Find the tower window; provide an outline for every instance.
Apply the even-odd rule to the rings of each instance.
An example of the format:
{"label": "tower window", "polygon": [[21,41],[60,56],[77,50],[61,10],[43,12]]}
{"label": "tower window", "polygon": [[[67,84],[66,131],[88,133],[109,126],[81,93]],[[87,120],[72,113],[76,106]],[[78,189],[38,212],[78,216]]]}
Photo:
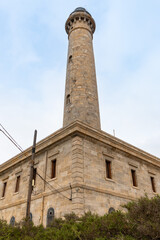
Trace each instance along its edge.
{"label": "tower window", "polygon": [[112,178],[111,169],[111,161],[106,160],[106,177],[110,179]]}
{"label": "tower window", "polygon": [[51,162],[51,178],[55,178],[56,176],[56,159],[52,161]]}
{"label": "tower window", "polygon": [[155,184],[155,180],[154,177],[150,177],[151,181],[151,184],[153,192],[156,192]]}
{"label": "tower window", "polygon": [[66,98],[66,104],[70,104],[70,94],[68,94]]}
{"label": "tower window", "polygon": [[6,190],[7,184],[7,182],[4,182],[3,187],[2,197],[5,197]]}
{"label": "tower window", "polygon": [[72,55],[70,55],[69,58],[69,64],[72,60]]}
{"label": "tower window", "polygon": [[20,178],[20,176],[17,176],[16,183],[15,192],[19,192]]}
{"label": "tower window", "polygon": [[136,170],[131,169],[132,180],[133,186],[137,187],[138,185],[137,184],[136,171]]}

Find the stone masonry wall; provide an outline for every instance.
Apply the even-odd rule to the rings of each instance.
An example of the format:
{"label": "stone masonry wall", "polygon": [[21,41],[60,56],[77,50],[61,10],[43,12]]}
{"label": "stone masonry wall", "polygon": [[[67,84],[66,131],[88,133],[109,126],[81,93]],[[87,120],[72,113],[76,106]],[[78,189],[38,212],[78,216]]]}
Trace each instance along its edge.
{"label": "stone masonry wall", "polygon": [[[85,203],[85,211],[88,210],[102,214],[106,213],[110,207],[117,209],[121,209],[120,205],[126,203],[127,201],[134,200],[143,196],[146,194],[150,197],[154,197],[156,194],[160,194],[160,169],[150,164],[139,159],[126,154],[125,152],[119,151],[106,145],[100,143],[91,139],[84,139],[84,173]],[[111,170],[112,178],[110,179],[106,177],[106,160],[111,161]],[[136,178],[138,186],[137,187],[133,186],[132,178],[131,173],[131,169],[136,170]],[[154,177],[155,183],[156,193],[154,193],[152,189],[150,177]]]}
{"label": "stone masonry wall", "polygon": [[[78,18],[73,16],[69,16],[72,21],[69,22],[72,24],[71,29],[69,33],[69,42],[67,62],[66,85],[65,89],[64,112],[64,118],[63,125],[64,127],[77,120],[81,121],[95,128],[100,129],[100,122],[99,107],[98,98],[96,77],[94,57],[92,41],[92,34],[91,25],[86,20],[86,19],[90,20],[90,16],[81,14]],[[81,18],[83,15],[83,20]]]}
{"label": "stone masonry wall", "polygon": [[[37,174],[36,179],[36,183],[32,193],[31,211],[33,218],[33,222],[37,225],[41,223],[46,224],[46,220],[47,212],[48,208],[53,207],[55,210],[55,217],[62,217],[65,213],[72,212],[72,205],[70,199],[71,191],[69,185],[72,181],[71,175],[72,173],[72,162],[71,153],[72,143],[72,139],[68,139],[68,141],[63,142],[49,148],[41,153],[36,155],[35,162],[35,168],[37,169],[37,173],[41,175],[48,183],[47,185]],[[5,220],[9,223],[12,216],[14,216],[17,222],[21,221],[25,217],[26,211],[26,202],[28,190],[29,172],[29,159],[26,160],[11,168],[7,171],[0,175],[0,218]],[[51,180],[51,161],[56,159],[56,177]],[[15,192],[16,179],[19,174],[20,176],[20,181],[19,192]],[[1,197],[3,190],[3,185],[6,180],[7,182],[7,186],[6,190],[5,197]]]}
{"label": "stone masonry wall", "polygon": [[[87,211],[91,211],[102,215],[108,212],[109,208],[122,209],[122,205],[131,200],[134,200],[146,194],[150,197],[160,194],[160,169],[152,164],[139,158],[134,157],[126,152],[125,146],[123,151],[110,146],[86,135],[74,134],[64,140],[52,145],[36,155],[35,164],[38,173],[49,183],[46,184],[38,175],[36,179],[36,184],[33,189],[31,207],[31,211],[33,218],[33,222],[37,225],[42,224],[46,227],[47,217],[47,212],[49,208],[54,208],[56,217],[62,217],[67,213],[75,212],[76,214],[80,215]],[[0,197],[2,193],[4,181],[7,181],[7,185],[5,197],[0,199],[0,218],[5,220],[9,223],[12,216],[14,216],[17,222],[21,221],[25,216],[26,210],[27,189],[29,177],[29,158],[7,170],[6,172],[0,173]],[[56,159],[56,177],[51,180],[51,161]],[[106,177],[106,160],[111,161],[111,179]],[[138,186],[134,187],[132,182],[131,169],[135,169]],[[19,174],[21,177],[19,192],[15,193],[16,178]],[[154,177],[156,190],[156,193],[153,192],[150,177]],[[72,202],[70,199],[72,196]]]}

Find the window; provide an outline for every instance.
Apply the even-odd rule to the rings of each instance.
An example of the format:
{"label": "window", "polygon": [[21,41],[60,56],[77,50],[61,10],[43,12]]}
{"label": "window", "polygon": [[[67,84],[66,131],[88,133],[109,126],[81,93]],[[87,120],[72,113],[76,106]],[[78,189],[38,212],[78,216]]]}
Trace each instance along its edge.
{"label": "window", "polygon": [[51,161],[51,178],[55,178],[56,176],[56,160],[57,159]]}
{"label": "window", "polygon": [[20,178],[20,176],[17,176],[16,183],[15,192],[19,192]]}
{"label": "window", "polygon": [[69,58],[69,64],[72,60],[72,55],[70,55]]}
{"label": "window", "polygon": [[115,212],[115,209],[112,207],[110,207],[108,211],[109,214]]}
{"label": "window", "polygon": [[52,223],[54,219],[54,209],[53,208],[49,208],[47,214],[47,226],[50,226]]}
{"label": "window", "polygon": [[4,182],[3,187],[2,197],[5,197],[6,190],[7,184],[7,182]]}
{"label": "window", "polygon": [[66,98],[66,104],[70,104],[70,94],[68,94]]}
{"label": "window", "polygon": [[155,183],[154,177],[150,177],[151,181],[151,184],[153,192],[156,192]]}
{"label": "window", "polygon": [[32,213],[30,213],[29,217],[29,221],[32,221]]}
{"label": "window", "polygon": [[131,169],[132,180],[133,186],[137,187],[138,186],[137,183],[136,174],[136,170]]}
{"label": "window", "polygon": [[13,226],[15,225],[15,217],[13,215],[10,220],[10,225]]}
{"label": "window", "polygon": [[110,179],[112,178],[111,169],[111,161],[106,160],[106,177]]}

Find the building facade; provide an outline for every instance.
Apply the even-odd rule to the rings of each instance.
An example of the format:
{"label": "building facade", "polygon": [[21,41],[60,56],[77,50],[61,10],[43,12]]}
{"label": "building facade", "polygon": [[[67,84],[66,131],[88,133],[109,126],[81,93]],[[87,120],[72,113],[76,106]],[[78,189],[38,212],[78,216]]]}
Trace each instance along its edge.
{"label": "building facade", "polygon": [[[135,200],[140,197],[146,194],[151,198],[160,193],[160,159],[137,148],[113,136],[101,131],[95,67],[92,40],[95,29],[95,22],[91,15],[83,8],[77,8],[68,18],[65,26],[69,41],[64,107],[64,115],[63,128],[54,133],[37,143],[34,167],[34,184],[32,192],[31,205],[31,217],[35,225],[43,224],[45,226],[51,222],[54,217],[63,217],[65,214],[73,212],[80,215],[85,212],[90,211],[101,215],[117,209],[122,209],[122,205],[131,200]],[[25,217],[27,201],[28,186],[30,171],[31,147],[0,166],[0,218],[7,220],[8,223],[20,222]]]}

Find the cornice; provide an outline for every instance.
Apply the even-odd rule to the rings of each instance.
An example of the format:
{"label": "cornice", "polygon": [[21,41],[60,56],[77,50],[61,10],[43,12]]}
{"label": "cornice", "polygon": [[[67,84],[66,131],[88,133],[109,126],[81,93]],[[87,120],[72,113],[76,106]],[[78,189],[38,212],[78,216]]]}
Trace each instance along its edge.
{"label": "cornice", "polygon": [[[62,140],[64,140],[68,137],[70,137],[78,134],[82,136],[83,137],[89,137],[99,142],[101,142],[121,151],[137,158],[153,165],[160,167],[160,158],[154,156],[144,151],[113,136],[101,130],[96,129],[91,127],[90,126],[79,121],[75,121],[75,122],[64,128],[62,128],[38,142],[36,146],[36,154],[47,149],[52,145]],[[19,154],[7,161],[1,165],[0,166],[0,173],[1,173],[11,167],[18,163],[19,163],[31,157],[31,151],[32,147],[28,147],[24,152]]]}
{"label": "cornice", "polygon": [[[107,194],[116,197],[125,199],[131,201],[131,200],[135,200],[137,199],[133,196],[128,195],[117,192],[106,190],[108,189],[102,189],[91,186],[84,184],[79,183],[76,183],[72,184],[72,189],[79,188],[81,188],[85,190],[96,192],[104,194]],[[70,188],[69,186],[65,186],[65,187],[62,188],[62,187],[56,190],[44,192],[40,193],[36,195],[32,195],[31,201],[33,202],[34,201],[42,198],[43,197],[47,197],[54,194],[63,193],[65,192],[65,194],[67,190],[70,190]],[[26,204],[27,201],[24,197],[23,199],[13,202],[15,203],[5,204],[0,206],[0,211],[4,210],[5,209],[21,205],[22,204]],[[68,201],[70,201],[69,199],[69,195],[68,197]],[[66,194],[65,195],[67,198]]]}
{"label": "cornice", "polygon": [[[137,199],[134,195],[130,194],[130,192],[127,193],[129,194],[124,194],[120,192],[110,190],[99,188],[82,183],[76,183],[72,184],[72,189],[79,188],[81,188],[88,191],[97,192],[103,194],[105,194],[119,198],[121,198],[129,201],[133,201]],[[42,198],[43,197],[48,197],[48,196],[60,193],[66,193],[66,191],[70,190],[70,186],[65,186],[58,189],[51,191],[42,192],[36,195],[32,195],[31,201],[33,202],[34,201]],[[27,202],[25,198],[21,199],[9,204],[5,204],[0,206],[0,211],[4,210],[5,209],[21,205],[22,204],[26,204],[26,202]],[[68,201],[70,201],[69,196],[69,194],[68,194],[64,196],[68,197]],[[158,194],[153,194],[156,195]],[[74,196],[73,199],[74,201]],[[61,196],[62,198],[62,195]]]}
{"label": "cornice", "polygon": [[151,154],[124,141],[105,132],[101,130],[98,130],[79,122],[80,124],[81,132],[79,128],[79,130],[81,133],[81,135],[83,130],[83,134],[90,136],[90,137],[95,139],[100,142],[104,143],[127,154],[137,158],[146,162],[154,165],[158,167],[160,167],[160,158],[157,157]]}

